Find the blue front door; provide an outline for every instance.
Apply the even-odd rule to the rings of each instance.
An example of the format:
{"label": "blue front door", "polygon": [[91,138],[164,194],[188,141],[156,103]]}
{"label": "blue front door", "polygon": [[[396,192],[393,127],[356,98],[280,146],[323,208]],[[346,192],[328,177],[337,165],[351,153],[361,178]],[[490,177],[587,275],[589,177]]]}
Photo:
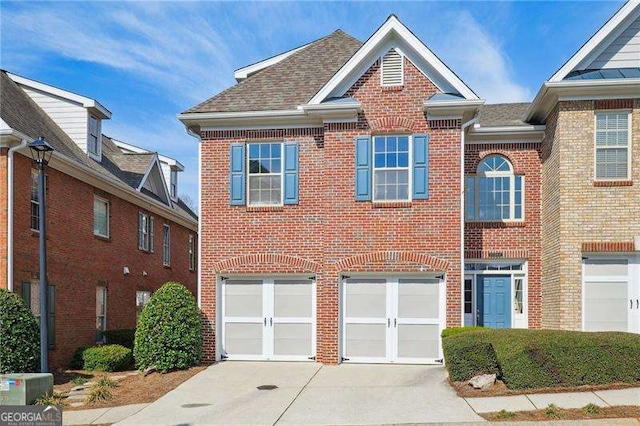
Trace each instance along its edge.
{"label": "blue front door", "polygon": [[503,276],[478,275],[477,286],[477,317],[478,325],[494,328],[511,328],[511,276]]}

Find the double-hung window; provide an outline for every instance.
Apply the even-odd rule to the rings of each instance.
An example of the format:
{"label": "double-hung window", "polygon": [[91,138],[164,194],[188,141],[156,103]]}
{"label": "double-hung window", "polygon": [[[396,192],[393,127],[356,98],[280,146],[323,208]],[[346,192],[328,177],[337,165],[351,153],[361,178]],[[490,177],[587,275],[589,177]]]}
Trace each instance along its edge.
{"label": "double-hung window", "polygon": [[89,115],[88,126],[88,134],[87,149],[89,154],[100,158],[101,152],[101,131],[100,120],[92,115]]}
{"label": "double-hung window", "polygon": [[139,238],[138,243],[138,248],[145,251],[154,252],[154,224],[155,222],[154,217],[146,213],[139,212],[139,221],[138,234]]}
{"label": "double-hung window", "polygon": [[282,143],[250,143],[248,146],[248,189],[249,205],[263,206],[268,205],[283,205],[282,153]]}
{"label": "double-hung window", "polygon": [[373,170],[373,180],[374,184],[373,201],[410,201],[410,145],[409,136],[375,136],[373,146],[374,165]]}
{"label": "double-hung window", "polygon": [[195,242],[195,236],[191,234],[189,235],[188,246],[189,266],[189,270],[191,271],[195,271],[196,267]]}
{"label": "double-hung window", "polygon": [[108,201],[98,197],[94,197],[94,235],[105,237],[109,238],[109,203]]}
{"label": "double-hung window", "polygon": [[104,336],[104,332],[106,329],[106,320],[107,298],[107,288],[99,285],[96,289],[96,340],[98,343],[102,343],[105,341]]}
{"label": "double-hung window", "polygon": [[630,114],[627,112],[598,112],[595,116],[595,180],[625,180],[630,179]]}
{"label": "double-hung window", "polygon": [[491,221],[522,220],[524,216],[524,176],[514,174],[512,166],[506,158],[500,155],[490,155],[481,161],[477,169],[476,175],[470,175],[466,177],[466,190],[465,209],[466,219],[472,221]]}
{"label": "double-hung window", "polygon": [[31,200],[30,204],[31,220],[31,229],[37,231],[39,230],[39,205],[40,201],[39,198],[38,185],[39,187],[38,171],[32,168],[31,175]]}
{"label": "double-hung window", "polygon": [[170,266],[171,262],[171,241],[170,227],[168,224],[164,224],[163,227],[163,266]]}

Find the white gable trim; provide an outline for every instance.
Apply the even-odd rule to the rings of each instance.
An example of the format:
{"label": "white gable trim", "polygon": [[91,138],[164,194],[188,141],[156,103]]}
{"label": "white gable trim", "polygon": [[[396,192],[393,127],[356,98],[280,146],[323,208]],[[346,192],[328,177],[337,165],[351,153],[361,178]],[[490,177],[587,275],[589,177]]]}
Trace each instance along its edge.
{"label": "white gable trim", "polygon": [[150,164],[140,182],[139,186],[137,187],[137,191],[141,191],[145,184],[149,178],[154,168],[157,168],[158,173],[160,174],[161,188],[164,193],[164,197],[160,194],[155,194],[166,200],[167,204],[170,205],[171,197],[164,178],[158,156],[156,153],[153,160]]}
{"label": "white gable trim", "polygon": [[561,81],[571,72],[590,64],[596,58],[625,30],[629,23],[633,22],[640,14],[640,1],[636,0],[630,0],[625,4],[566,62],[548,81],[553,82]]}
{"label": "white gable trim", "polygon": [[16,83],[25,86],[74,102],[81,105],[85,108],[95,110],[99,118],[106,119],[111,118],[111,112],[103,106],[96,100],[71,92],[46,84],[7,72],[6,74]]}
{"label": "white gable trim", "polygon": [[[385,22],[350,59],[342,67],[308,103],[318,105],[340,87],[345,85],[345,79],[349,82],[354,79],[353,72],[365,65],[367,70],[381,55],[370,56],[376,51],[381,50],[388,51],[392,46],[385,46],[387,39],[395,35],[407,44],[410,49],[403,49],[402,53],[407,57],[420,69],[419,60],[420,58],[439,75],[442,83],[446,83],[466,99],[478,99],[477,95],[407,28],[398,19],[395,15],[391,15]],[[416,54],[412,55],[407,50],[413,50]],[[434,81],[437,86],[439,82]],[[360,77],[360,72],[356,79]],[[388,47],[386,50],[381,48]],[[433,76],[429,77],[434,80]]]}
{"label": "white gable trim", "polygon": [[270,66],[278,63],[292,55],[297,52],[309,46],[312,42],[301,46],[280,54],[261,61],[238,69],[234,71],[234,78],[239,82],[247,78],[253,74],[261,70]]}

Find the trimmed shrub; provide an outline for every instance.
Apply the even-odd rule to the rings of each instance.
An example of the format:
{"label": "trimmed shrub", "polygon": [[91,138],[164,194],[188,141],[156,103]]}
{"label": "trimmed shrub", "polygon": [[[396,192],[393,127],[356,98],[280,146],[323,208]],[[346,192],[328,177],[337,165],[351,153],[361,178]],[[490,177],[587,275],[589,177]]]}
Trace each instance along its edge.
{"label": "trimmed shrub", "polygon": [[140,315],[135,335],[134,356],[137,368],[142,369],[153,367],[163,372],[188,368],[199,363],[202,355],[203,341],[201,327],[201,314],[195,299],[190,291],[180,283],[168,282],[156,291]]}
{"label": "trimmed shrub", "polygon": [[38,322],[30,310],[19,296],[0,288],[0,374],[7,373],[25,373],[38,372],[40,365],[40,334]]}
{"label": "trimmed shrub", "polygon": [[497,359],[496,354],[490,342],[486,337],[487,333],[481,332],[479,333],[455,333],[446,338],[442,339],[443,350],[446,364],[451,380],[456,381],[468,380],[477,375],[482,374],[493,374],[500,375],[499,365]]}
{"label": "trimmed shrub", "polygon": [[103,334],[106,339],[106,343],[111,344],[115,344],[123,346],[132,350],[134,346],[135,334],[135,329],[114,329],[112,330],[106,330]]}
{"label": "trimmed shrub", "polygon": [[[547,330],[501,329],[478,333],[464,333],[443,339],[443,347],[450,374],[453,380],[468,380],[472,371],[482,367],[486,371],[477,371],[477,373],[492,373],[490,367],[483,367],[479,360],[485,359],[487,350],[485,346],[488,342],[495,353],[500,377],[510,389],[531,389],[547,387],[562,387],[619,383],[640,384],[640,335],[620,332],[590,332]],[[465,356],[464,360],[457,359]]]}
{"label": "trimmed shrub", "polygon": [[77,369],[83,369],[89,371],[103,371],[108,372],[125,370],[132,365],[132,350],[119,345],[98,345],[100,346],[84,347],[78,348],[75,352],[71,363],[71,367]]}
{"label": "trimmed shrub", "polygon": [[488,329],[484,327],[478,326],[466,326],[464,327],[453,327],[447,328],[442,331],[441,336],[443,338],[463,333],[472,332],[483,331],[487,331]]}

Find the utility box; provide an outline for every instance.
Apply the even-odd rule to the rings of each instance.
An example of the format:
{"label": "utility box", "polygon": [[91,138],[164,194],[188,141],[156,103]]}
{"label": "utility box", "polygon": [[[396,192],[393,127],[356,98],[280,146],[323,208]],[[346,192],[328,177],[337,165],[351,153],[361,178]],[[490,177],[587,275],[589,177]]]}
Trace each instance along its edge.
{"label": "utility box", "polygon": [[51,395],[53,392],[53,375],[50,373],[11,373],[7,374],[0,374],[0,405],[31,405],[39,398],[47,393]]}

